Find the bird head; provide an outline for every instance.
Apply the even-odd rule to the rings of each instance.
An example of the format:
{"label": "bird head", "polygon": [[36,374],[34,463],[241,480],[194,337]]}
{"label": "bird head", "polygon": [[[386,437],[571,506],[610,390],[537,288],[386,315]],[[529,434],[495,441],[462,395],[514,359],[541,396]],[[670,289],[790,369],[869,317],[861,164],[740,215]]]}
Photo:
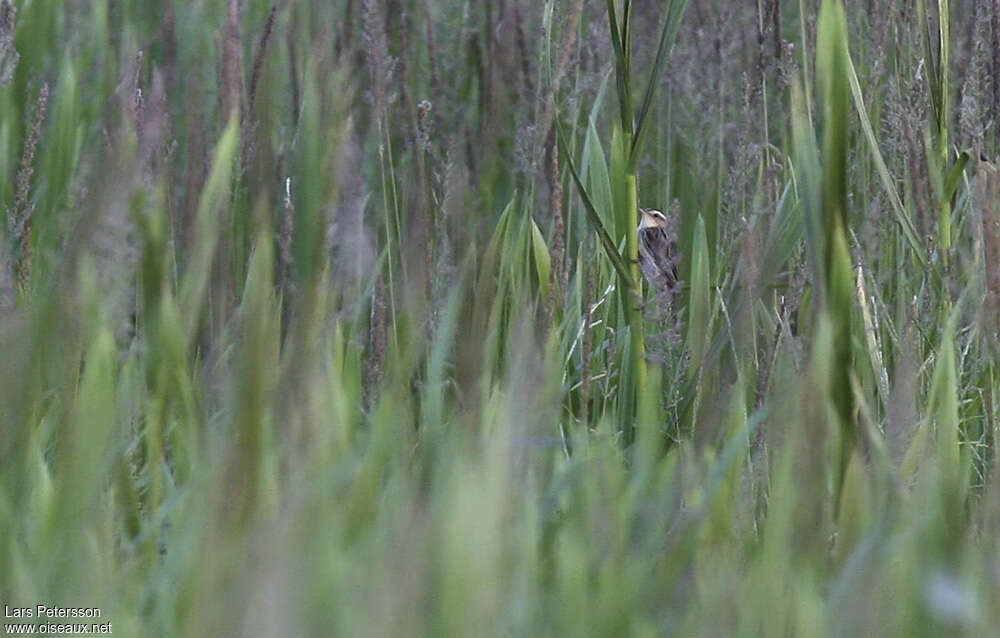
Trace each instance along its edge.
{"label": "bird head", "polygon": [[639,229],[641,230],[649,228],[666,227],[669,222],[663,212],[653,209],[649,209],[639,208],[640,218]]}

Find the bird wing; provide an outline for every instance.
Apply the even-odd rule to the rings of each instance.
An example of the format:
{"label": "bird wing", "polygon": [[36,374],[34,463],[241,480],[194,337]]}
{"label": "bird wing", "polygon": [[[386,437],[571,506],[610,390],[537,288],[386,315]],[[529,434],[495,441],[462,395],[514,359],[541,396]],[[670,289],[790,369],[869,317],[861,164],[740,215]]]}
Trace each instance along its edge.
{"label": "bird wing", "polygon": [[644,229],[640,232],[640,264],[646,278],[659,291],[673,289],[678,281],[678,276],[675,258],[677,251],[674,243],[663,228],[656,227]]}

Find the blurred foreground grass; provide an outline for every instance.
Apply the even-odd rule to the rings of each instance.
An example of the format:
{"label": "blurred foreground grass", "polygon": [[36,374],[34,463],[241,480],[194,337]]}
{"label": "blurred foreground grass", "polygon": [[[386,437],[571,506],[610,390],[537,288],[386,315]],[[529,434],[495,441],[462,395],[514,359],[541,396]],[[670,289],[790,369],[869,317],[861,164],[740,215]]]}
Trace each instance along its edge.
{"label": "blurred foreground grass", "polygon": [[[1,0],[0,13],[0,605],[99,607],[117,636],[352,635],[988,636],[1000,634],[1000,479],[994,470],[1000,282],[997,155],[1000,106],[1000,7],[973,1],[859,3],[763,0],[753,3],[482,0],[227,0]],[[674,299],[648,293],[639,308],[628,290],[636,202],[676,215],[683,287]]]}

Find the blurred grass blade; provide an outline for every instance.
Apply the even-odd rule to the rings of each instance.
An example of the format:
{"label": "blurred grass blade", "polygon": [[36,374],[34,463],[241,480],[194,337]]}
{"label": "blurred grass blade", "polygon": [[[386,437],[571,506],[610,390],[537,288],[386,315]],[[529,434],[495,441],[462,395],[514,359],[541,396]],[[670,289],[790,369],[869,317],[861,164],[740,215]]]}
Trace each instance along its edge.
{"label": "blurred grass blade", "polygon": [[949,481],[954,481],[957,477],[960,463],[959,430],[958,384],[955,357],[954,332],[956,307],[948,321],[941,338],[936,360],[928,409],[928,415],[936,426],[939,461],[944,472]]}
{"label": "blurred grass blade", "polygon": [[946,180],[944,187],[943,200],[948,203],[953,199],[958,188],[961,182],[963,173],[968,163],[970,157],[968,151],[962,151]]}
{"label": "blurred grass blade", "polygon": [[212,167],[206,184],[200,196],[195,223],[196,233],[192,255],[184,275],[179,297],[182,312],[185,338],[190,343],[200,320],[201,307],[204,301],[220,232],[221,212],[230,198],[231,179],[238,142],[238,119],[232,116],[213,153]]}
{"label": "blurred grass blade", "polygon": [[797,83],[792,89],[791,106],[793,156],[798,196],[801,203],[808,257],[812,272],[812,281],[822,298],[825,294],[826,272],[824,254],[822,195],[822,176],[819,161],[818,147],[814,132],[807,116],[803,94],[801,89]]}
{"label": "blurred grass blade", "polygon": [[769,228],[764,253],[764,264],[762,268],[762,282],[769,283],[774,280],[780,269],[799,253],[803,232],[803,226],[802,203],[794,196],[793,181],[789,181],[786,185],[778,202],[774,219]]}
{"label": "blurred grass blade", "polygon": [[710,288],[709,258],[705,225],[703,218],[699,215],[696,224],[692,244],[691,267],[691,281],[689,290],[687,347],[690,353],[692,365],[690,370],[695,373],[703,362],[710,332],[709,320]]}
{"label": "blurred grass blade", "polygon": [[544,238],[533,218],[530,218],[532,239],[533,259],[535,265],[538,282],[543,298],[547,298],[549,294],[549,289],[551,265],[551,260],[549,251]]}
{"label": "blurred grass blade", "polygon": [[852,393],[850,384],[851,364],[851,329],[853,318],[854,290],[850,253],[847,242],[848,217],[847,212],[848,193],[847,170],[849,126],[848,120],[850,81],[846,15],[841,0],[823,0],[818,23],[816,74],[824,111],[823,171],[823,220],[824,268],[826,276],[826,297],[824,308],[831,320],[833,356],[831,382],[831,395],[841,430],[841,448],[836,493],[839,497],[856,439]]}

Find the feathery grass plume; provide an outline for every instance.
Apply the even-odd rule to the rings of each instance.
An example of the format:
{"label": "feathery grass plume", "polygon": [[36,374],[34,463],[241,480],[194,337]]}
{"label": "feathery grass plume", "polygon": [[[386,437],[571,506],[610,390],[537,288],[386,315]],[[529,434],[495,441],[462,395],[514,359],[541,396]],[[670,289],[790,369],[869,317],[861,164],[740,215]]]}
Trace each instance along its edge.
{"label": "feathery grass plume", "polygon": [[398,87],[402,110],[407,126],[403,137],[404,151],[416,136],[414,116],[414,106],[411,95],[409,53],[410,48],[411,14],[397,5],[390,5],[388,9],[386,30],[390,40],[396,42],[394,61],[396,65],[395,73],[396,77],[393,82],[394,86]]}
{"label": "feathery grass plume", "polygon": [[377,2],[373,0],[362,0],[363,10],[363,26],[362,41],[369,74],[370,86],[369,98],[372,108],[373,120],[379,122],[379,127],[384,116],[387,99],[387,84],[388,71],[386,67],[389,61],[388,45],[386,40],[385,25]]}
{"label": "feathery grass plume", "polygon": [[[456,246],[461,246],[462,238],[457,236],[455,226],[459,226],[467,204],[467,183],[468,175],[463,164],[454,157],[459,153],[457,143],[453,143],[444,164],[441,187],[442,191],[440,207],[433,216],[434,255],[432,276],[432,288],[430,314],[431,326],[437,326],[441,317],[440,312],[445,300],[456,284],[460,276],[458,265],[464,255],[456,254]],[[470,237],[471,229],[463,227],[462,232],[465,239]]]}
{"label": "feathery grass plume", "polygon": [[967,54],[968,60],[961,90],[961,96],[958,108],[958,127],[960,143],[964,147],[984,148],[985,135],[989,128],[990,106],[988,94],[992,87],[987,86],[989,79],[988,72],[989,66],[987,44],[987,30],[989,22],[981,17],[984,6],[977,2],[972,15],[973,33],[969,36],[971,40],[970,50]]}
{"label": "feathery grass plume", "polygon": [[35,170],[36,153],[46,115],[49,93],[49,85],[45,82],[40,89],[34,108],[34,117],[25,142],[19,170],[16,179],[16,192],[13,207],[8,213],[8,220],[11,230],[11,237],[17,253],[16,278],[22,291],[27,289],[31,273],[31,243],[32,219],[34,204],[29,201],[32,177]]}
{"label": "feathery grass plume", "polygon": [[136,56],[130,82],[128,86],[130,97],[124,100],[123,109],[132,119],[138,144],[137,155],[143,178],[148,182],[153,182],[155,171],[162,167],[166,159],[166,142],[170,135],[170,117],[167,91],[163,73],[158,67],[153,67],[150,89],[144,93],[141,78],[143,54],[140,50]]}
{"label": "feathery grass plume", "polygon": [[326,233],[326,249],[333,259],[333,274],[342,290],[349,291],[358,290],[373,266],[377,263],[374,240],[366,222],[367,191],[369,187],[362,172],[357,169],[362,157],[362,149],[352,130],[352,121],[345,124],[346,136],[340,149],[337,164],[337,204],[327,208]]}
{"label": "feathery grass plume", "polygon": [[12,80],[20,57],[14,46],[14,24],[16,8],[10,0],[0,0],[0,88],[8,86]]}
{"label": "feathery grass plume", "polygon": [[111,171],[90,193],[90,197],[84,200],[85,219],[87,224],[85,253],[94,271],[93,280],[102,292],[103,322],[118,346],[127,350],[135,336],[135,319],[138,308],[135,281],[140,255],[139,237],[135,221],[147,208],[159,211],[165,204],[161,190],[149,186],[151,178],[130,130],[130,124],[123,123],[122,129],[114,135],[116,139],[106,149],[99,165]]}

